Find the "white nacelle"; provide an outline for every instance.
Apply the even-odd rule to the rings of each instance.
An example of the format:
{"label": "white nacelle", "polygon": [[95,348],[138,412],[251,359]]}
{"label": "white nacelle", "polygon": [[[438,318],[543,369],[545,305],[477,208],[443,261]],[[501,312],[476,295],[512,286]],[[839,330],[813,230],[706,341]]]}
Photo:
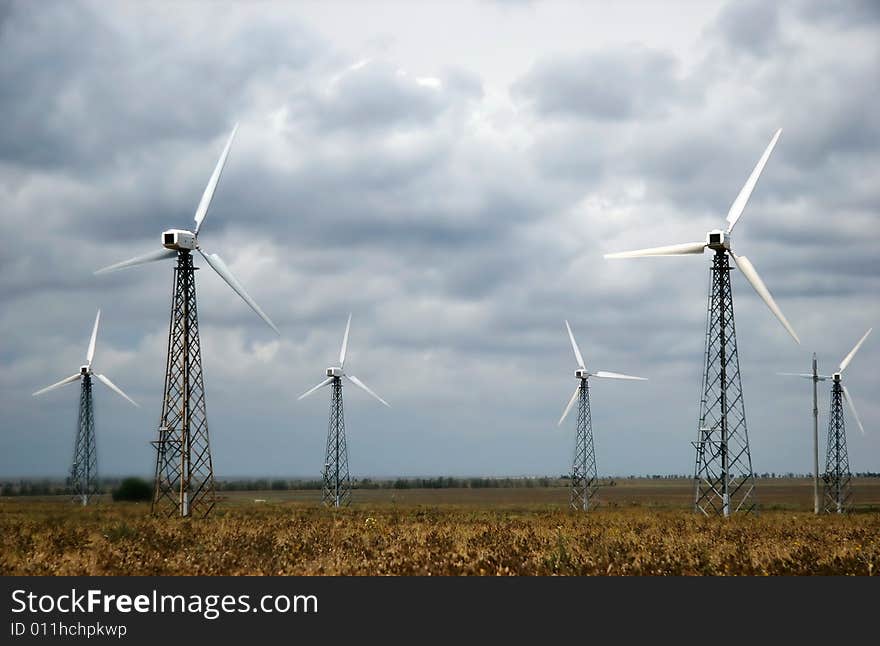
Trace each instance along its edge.
{"label": "white nacelle", "polygon": [[589,377],[590,373],[585,369],[580,369],[576,370],[575,374],[578,379],[585,379]]}
{"label": "white nacelle", "polygon": [[89,366],[87,365],[82,365],[80,369],[80,373],[81,375],[85,375],[89,374],[90,370]]}
{"label": "white nacelle", "polygon": [[196,248],[196,241],[194,233],[185,230],[171,229],[163,232],[162,237],[162,243],[165,248],[176,250],[192,250]]}
{"label": "white nacelle", "polygon": [[329,377],[339,377],[343,376],[343,372],[341,368],[337,367],[331,367],[326,369],[326,375]]}
{"label": "white nacelle", "polygon": [[729,248],[729,243],[724,232],[720,230],[713,230],[708,232],[706,242],[708,247],[715,249],[722,248]]}
{"label": "white nacelle", "polygon": [[839,381],[841,377],[841,373],[839,372],[835,372],[837,373],[833,373],[832,377],[835,381]]}

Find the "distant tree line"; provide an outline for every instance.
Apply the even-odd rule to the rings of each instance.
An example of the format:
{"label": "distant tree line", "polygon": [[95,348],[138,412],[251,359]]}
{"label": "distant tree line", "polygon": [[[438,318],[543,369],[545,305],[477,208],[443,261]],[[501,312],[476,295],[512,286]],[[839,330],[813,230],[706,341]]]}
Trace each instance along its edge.
{"label": "distant tree line", "polygon": [[[352,488],[357,489],[433,489],[456,488],[527,488],[561,486],[563,478],[542,477],[502,478],[478,477],[459,477],[438,476],[434,477],[419,477],[378,479],[370,478],[352,478]],[[234,480],[218,480],[216,486],[218,491],[245,491],[272,490],[276,491],[322,489],[322,481],[317,479],[238,479]]]}
{"label": "distant tree line", "polygon": [[[567,486],[570,478],[567,474],[556,477],[549,476],[531,477],[457,477],[445,476],[423,477],[404,477],[377,479],[369,478],[354,478],[351,486],[356,489],[430,489],[463,488],[475,489],[490,488],[537,488]],[[217,480],[215,484],[217,491],[260,491],[319,490],[323,487],[321,479],[281,478],[233,478]],[[66,480],[44,478],[40,479],[24,479],[0,481],[0,496],[40,496],[69,494],[71,490]],[[693,475],[671,474],[649,474],[606,477],[600,478],[600,485],[614,486],[618,480],[652,479],[657,480],[690,479]],[[131,478],[104,478],[99,481],[98,490],[103,494],[118,493],[124,481],[128,480],[127,486],[132,487]],[[811,478],[812,474],[764,472],[755,476],[763,479],[782,478]],[[854,472],[853,477],[874,478],[880,477],[880,472]],[[151,481],[147,480],[147,484],[152,487]]]}

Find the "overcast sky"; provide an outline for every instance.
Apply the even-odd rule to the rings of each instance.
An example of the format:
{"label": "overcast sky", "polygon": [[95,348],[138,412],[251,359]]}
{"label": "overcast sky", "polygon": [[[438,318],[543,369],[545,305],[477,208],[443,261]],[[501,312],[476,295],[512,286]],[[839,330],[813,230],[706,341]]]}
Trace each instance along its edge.
{"label": "overcast sky", "polygon": [[[710,256],[604,261],[606,252],[698,240],[718,226],[777,127],[784,131],[735,233],[734,248],[750,257],[804,343],[797,346],[737,271],[733,276],[737,330],[753,465],[757,472],[811,470],[811,388],[809,382],[776,376],[777,371],[808,371],[813,350],[823,372],[831,372],[869,326],[880,323],[880,111],[880,3],[865,1],[711,2],[571,2],[344,3],[0,3],[0,477],[66,475],[73,447],[78,397],[76,384],[34,399],[30,393],[79,369],[97,307],[104,310],[94,365],[143,405],[137,410],[100,384],[94,385],[99,469],[105,475],[152,473],[162,390],[173,263],[164,262],[95,277],[94,269],[157,248],[164,228],[187,228],[232,124],[240,130],[199,241],[221,255],[282,332],[280,339],[207,267],[196,275],[212,454],[217,476],[272,475],[318,477],[324,460],[329,391],[296,401],[337,357],[347,314],[354,313],[347,366],[394,406],[388,410],[354,387],[344,390],[352,475],[558,475],[570,469],[575,418],[555,424],[577,381],[563,320],[569,318],[590,368],[644,375],[649,382],[594,381],[590,390],[599,474],[693,473]],[[864,437],[846,412],[851,469],[880,471],[880,333],[867,341],[845,376],[868,432]],[[827,383],[820,391],[822,463],[829,402]]]}

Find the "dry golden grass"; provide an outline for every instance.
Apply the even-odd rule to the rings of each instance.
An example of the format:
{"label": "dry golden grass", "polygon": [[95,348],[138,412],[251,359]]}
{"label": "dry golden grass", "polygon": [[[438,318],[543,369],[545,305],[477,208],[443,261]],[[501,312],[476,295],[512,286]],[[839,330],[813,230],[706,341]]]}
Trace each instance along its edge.
{"label": "dry golden grass", "polygon": [[195,521],[150,518],[144,505],[106,503],[83,509],[60,502],[0,501],[0,574],[49,575],[176,575],[299,575],[686,575],[877,574],[880,569],[880,513],[863,513],[840,517],[816,517],[806,512],[774,511],[726,520],[704,518],[684,509],[606,508],[584,515],[555,507],[534,505],[497,510],[470,507],[366,504],[336,512],[299,502],[245,503],[243,499],[234,504],[222,504],[210,519]]}

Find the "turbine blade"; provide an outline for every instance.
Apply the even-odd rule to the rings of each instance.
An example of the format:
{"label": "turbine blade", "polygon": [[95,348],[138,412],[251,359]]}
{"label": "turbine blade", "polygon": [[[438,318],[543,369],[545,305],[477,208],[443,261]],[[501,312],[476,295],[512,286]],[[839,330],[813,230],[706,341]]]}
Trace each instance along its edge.
{"label": "turbine blade", "polygon": [[842,373],[852,360],[855,355],[871,332],[873,328],[870,328],[865,334],[859,341],[851,351],[842,361],[839,368]]}
{"label": "turbine blade", "polygon": [[568,414],[575,402],[578,396],[580,389],[580,383],[576,388],[573,394],[563,412],[556,426],[560,426]]}
{"label": "turbine blade", "polygon": [[748,201],[769,158],[777,142],[782,130],[778,129],[774,135],[770,143],[765,150],[739,194],[731,206],[728,214],[726,218],[729,224],[727,232],[731,232],[741,216]]}
{"label": "turbine blade", "polygon": [[205,189],[194,216],[194,220],[196,224],[194,233],[197,235],[206,216],[215,191],[218,184],[236,133],[239,125],[236,123],[221,155]]}
{"label": "turbine blade", "polygon": [[[775,374],[782,376],[794,376],[808,379],[812,380],[814,376],[810,373],[796,373],[778,372]],[[817,376],[818,381],[824,381],[828,378],[825,376]]]}
{"label": "turbine blade", "polygon": [[333,377],[329,377],[317,385],[307,391],[298,397],[298,400],[301,400],[313,393],[317,390],[326,385],[332,382]]}
{"label": "turbine blade", "polygon": [[98,309],[91,336],[87,352],[86,359],[87,365],[91,366],[93,360],[96,344],[96,340],[101,312],[102,310]]}
{"label": "turbine blade", "polygon": [[852,413],[857,423],[862,434],[864,435],[865,431],[862,423],[855,407],[854,402],[849,391],[845,385],[841,385],[843,390],[845,398]]}
{"label": "turbine blade", "polygon": [[605,371],[600,371],[592,374],[590,376],[601,378],[617,379],[632,380],[648,380],[646,378],[618,373]]}
{"label": "turbine blade", "polygon": [[271,320],[248,294],[219,255],[215,254],[206,255],[200,248],[199,252],[206,261],[217,274],[254,310],[256,314],[280,336],[279,330]]}
{"label": "turbine blade", "polygon": [[350,327],[352,315],[350,312],[348,319],[341,348],[340,355],[339,354],[340,367],[344,366],[349,336]]}
{"label": "turbine blade", "polygon": [[355,376],[353,375],[345,375],[346,378],[372,396],[380,402],[386,406],[390,408],[390,404],[383,399],[373,391],[364,383]]}
{"label": "turbine blade", "polygon": [[776,303],[763,281],[750,261],[744,256],[738,256],[730,252],[737,266],[757,293],[762,299],[771,311],[782,324],[796,342],[800,345],[800,340],[792,327]]}
{"label": "turbine blade", "polygon": [[32,393],[32,396],[38,396],[42,394],[78,380],[81,376],[79,372],[73,375],[47,387]]}
{"label": "turbine blade", "polygon": [[585,369],[585,363],[582,356],[576,341],[569,324],[566,319],[565,323],[571,343],[579,368]]}
{"label": "turbine blade", "polygon": [[125,393],[117,386],[111,382],[111,380],[102,374],[95,374],[98,379],[112,390],[131,403],[137,407],[141,406],[131,398]]}
{"label": "turbine blade", "polygon": [[702,254],[706,246],[706,242],[693,242],[688,243],[657,247],[621,252],[605,254],[603,258],[610,259],[618,259],[659,256],[675,256],[697,254]]}
{"label": "turbine blade", "polygon": [[157,261],[173,258],[177,256],[177,252],[172,249],[163,249],[155,251],[104,267],[95,271],[94,274],[99,274]]}

